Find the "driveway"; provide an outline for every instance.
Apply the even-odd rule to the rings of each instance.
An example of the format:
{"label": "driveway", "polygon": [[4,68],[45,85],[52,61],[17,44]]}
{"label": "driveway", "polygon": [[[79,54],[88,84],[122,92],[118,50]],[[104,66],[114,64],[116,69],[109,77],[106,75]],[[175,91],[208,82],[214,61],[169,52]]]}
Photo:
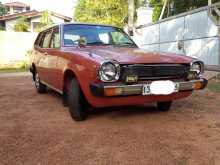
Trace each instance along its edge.
{"label": "driveway", "polygon": [[61,96],[54,92],[50,91],[46,94],[41,95],[37,94],[30,76],[22,76],[20,77],[8,77],[0,78],[0,164],[9,165],[51,164],[90,165],[96,164],[101,165],[121,164],[175,165],[216,165],[220,164],[220,94],[211,92],[207,89],[204,91],[195,92],[191,97],[181,100],[175,102],[170,112],[165,113],[157,111],[153,106],[144,106],[122,107],[100,109],[96,109],[92,111],[88,120],[81,122],[75,122],[71,119],[67,108],[62,105]]}

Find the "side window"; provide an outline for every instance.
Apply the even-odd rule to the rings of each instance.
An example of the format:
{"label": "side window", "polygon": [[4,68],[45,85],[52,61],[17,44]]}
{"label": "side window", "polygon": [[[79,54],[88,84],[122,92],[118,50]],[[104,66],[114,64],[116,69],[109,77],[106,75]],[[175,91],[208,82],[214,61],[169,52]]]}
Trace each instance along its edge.
{"label": "side window", "polygon": [[80,36],[76,34],[76,36],[73,32],[73,34],[66,32],[64,35],[64,45],[67,46],[73,46],[75,41],[79,40],[80,38]]}
{"label": "side window", "polygon": [[131,41],[125,36],[121,33],[117,32],[113,32],[111,33],[113,41],[113,42],[117,44],[117,43],[121,44],[119,43],[124,43],[128,42],[131,43]]}
{"label": "side window", "polygon": [[39,45],[38,43],[39,47],[43,48],[42,47],[45,35],[45,32],[42,32],[40,37],[39,40]]}
{"label": "side window", "polygon": [[39,33],[39,34],[36,39],[34,45],[35,46],[40,46],[40,44],[42,37],[42,33]]}
{"label": "side window", "polygon": [[51,35],[51,31],[47,31],[49,32],[45,32],[47,33],[45,34],[42,46],[44,48],[49,48],[50,41]]}
{"label": "side window", "polygon": [[60,48],[60,37],[59,28],[55,28],[53,31],[51,42],[51,43],[50,47],[53,48]]}
{"label": "side window", "polygon": [[109,44],[110,42],[110,38],[109,33],[100,33],[99,36],[100,41],[105,44]]}

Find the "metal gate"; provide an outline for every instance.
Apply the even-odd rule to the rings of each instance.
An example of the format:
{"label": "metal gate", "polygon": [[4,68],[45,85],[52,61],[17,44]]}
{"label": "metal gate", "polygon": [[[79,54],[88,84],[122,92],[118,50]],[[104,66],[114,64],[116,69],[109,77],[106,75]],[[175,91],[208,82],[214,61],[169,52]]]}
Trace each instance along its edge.
{"label": "metal gate", "polygon": [[186,55],[192,57],[197,58],[201,60],[206,64],[207,68],[215,68],[220,69],[220,46],[219,23],[220,10],[217,8],[220,7],[220,2],[211,6],[200,8],[195,10],[162,20],[154,24],[150,24],[137,27],[136,31],[134,34],[134,39],[141,48],[151,51],[158,51],[176,53],[182,55]]}

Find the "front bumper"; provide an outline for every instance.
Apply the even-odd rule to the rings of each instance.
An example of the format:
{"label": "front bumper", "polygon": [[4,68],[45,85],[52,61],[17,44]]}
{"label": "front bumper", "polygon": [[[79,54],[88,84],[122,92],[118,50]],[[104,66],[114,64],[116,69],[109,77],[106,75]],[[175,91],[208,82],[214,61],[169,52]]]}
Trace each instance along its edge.
{"label": "front bumper", "polygon": [[[121,83],[119,84],[106,84],[102,83],[96,84],[91,84],[90,87],[91,92],[94,96],[98,96],[100,97],[104,96],[108,97],[115,96],[125,96],[138,95],[142,95],[143,87],[146,84],[150,84],[149,82],[147,83],[142,84],[126,85]],[[208,82],[206,79],[202,78],[201,79],[188,81],[178,82],[177,82],[179,85],[179,91],[188,91],[204,89],[207,86]]]}

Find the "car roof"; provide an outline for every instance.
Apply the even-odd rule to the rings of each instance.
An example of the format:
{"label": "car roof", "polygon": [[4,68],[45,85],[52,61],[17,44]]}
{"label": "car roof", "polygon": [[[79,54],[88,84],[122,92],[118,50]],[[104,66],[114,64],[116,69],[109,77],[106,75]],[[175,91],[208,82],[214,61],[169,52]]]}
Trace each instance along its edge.
{"label": "car roof", "polygon": [[114,27],[118,28],[118,27],[110,25],[100,24],[86,23],[61,23],[63,24],[59,24],[63,26],[66,25],[82,25],[95,26],[99,26],[110,27]]}
{"label": "car roof", "polygon": [[96,26],[111,27],[115,28],[119,28],[119,27],[108,25],[100,24],[86,23],[63,23],[59,24],[53,25],[41,31],[42,32],[43,32],[47,31],[51,29],[59,26],[60,28],[60,26],[69,25],[81,25]]}

